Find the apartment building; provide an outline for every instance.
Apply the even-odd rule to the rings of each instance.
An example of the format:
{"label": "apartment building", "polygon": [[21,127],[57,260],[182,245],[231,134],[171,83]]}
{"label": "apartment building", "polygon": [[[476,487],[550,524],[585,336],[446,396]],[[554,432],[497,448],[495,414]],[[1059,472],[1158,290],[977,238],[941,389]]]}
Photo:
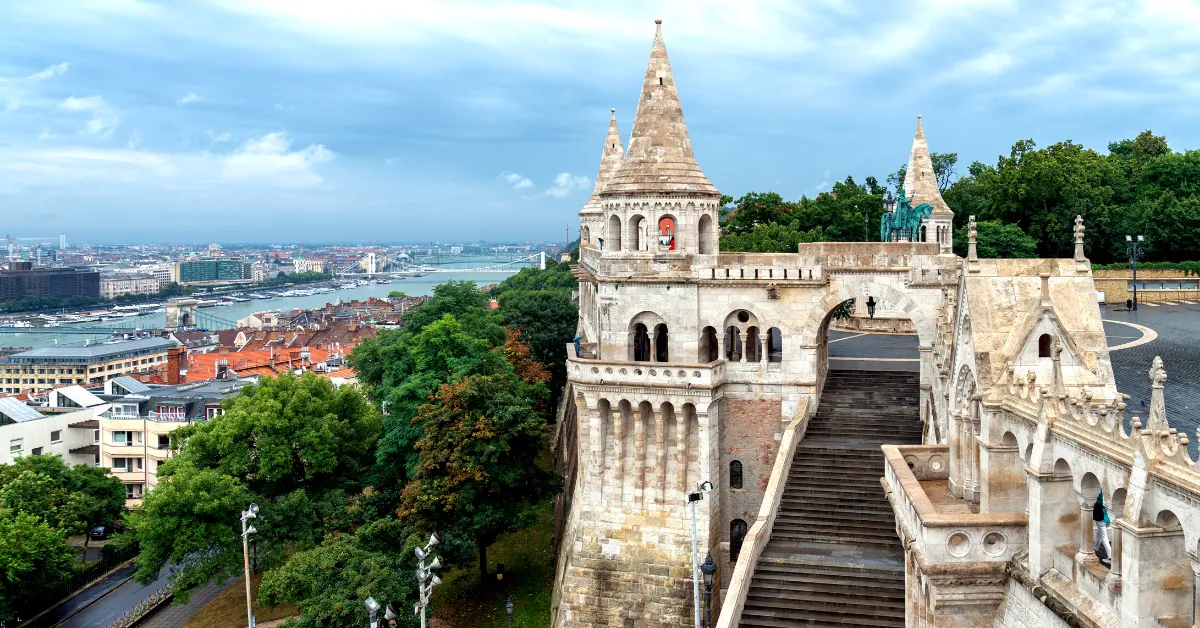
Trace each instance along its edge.
{"label": "apartment building", "polygon": [[74,398],[91,402],[90,406],[69,411],[70,406],[31,406],[12,397],[0,397],[0,464],[11,464],[15,459],[29,455],[54,454],[61,456],[67,464],[85,464],[95,466],[100,465],[99,446],[99,415],[109,409],[110,405],[77,385],[58,390],[66,391]]}
{"label": "apartment building", "polygon": [[108,275],[102,275],[100,281],[100,296],[106,298],[113,298],[124,295],[151,294],[156,294],[160,291],[163,284],[158,277],[148,274],[138,274],[117,273]]}
{"label": "apartment building", "polygon": [[14,394],[26,391],[40,392],[65,385],[93,386],[102,384],[109,379],[128,374],[149,372],[166,361],[168,349],[177,345],[175,341],[158,337],[108,343],[101,343],[70,347],[64,346],[41,348],[14,354],[0,358],[0,392]]}

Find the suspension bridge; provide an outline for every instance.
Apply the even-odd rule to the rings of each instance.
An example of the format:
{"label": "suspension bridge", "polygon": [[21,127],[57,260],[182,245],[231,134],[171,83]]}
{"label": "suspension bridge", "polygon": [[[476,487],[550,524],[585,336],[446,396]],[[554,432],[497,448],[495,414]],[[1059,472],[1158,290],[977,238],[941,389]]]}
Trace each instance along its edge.
{"label": "suspension bridge", "polygon": [[[140,324],[131,320],[112,321],[103,323],[84,323],[53,326],[31,327],[0,326],[0,334],[73,334],[86,335],[109,334],[129,334],[164,329],[164,316],[151,314],[135,318],[141,319]],[[236,328],[236,322],[201,311],[195,311],[195,325],[188,328],[204,331]],[[155,316],[155,321],[145,320]]]}
{"label": "suspension bridge", "polygon": [[510,273],[525,267],[545,269],[546,261],[546,253],[542,251],[531,255],[504,262],[473,268],[435,268],[427,269],[428,272],[484,273],[489,272],[503,272]]}

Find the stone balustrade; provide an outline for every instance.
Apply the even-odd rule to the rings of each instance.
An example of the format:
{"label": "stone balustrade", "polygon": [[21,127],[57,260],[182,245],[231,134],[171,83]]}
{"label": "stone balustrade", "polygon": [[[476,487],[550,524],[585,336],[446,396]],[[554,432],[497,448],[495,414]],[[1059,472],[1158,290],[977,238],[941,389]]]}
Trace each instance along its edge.
{"label": "stone balustrade", "polygon": [[573,383],[584,385],[627,386],[666,388],[694,388],[711,389],[721,386],[725,381],[726,364],[724,359],[705,364],[695,363],[681,363],[637,362],[590,359],[576,355],[574,345],[568,344],[568,370]]}

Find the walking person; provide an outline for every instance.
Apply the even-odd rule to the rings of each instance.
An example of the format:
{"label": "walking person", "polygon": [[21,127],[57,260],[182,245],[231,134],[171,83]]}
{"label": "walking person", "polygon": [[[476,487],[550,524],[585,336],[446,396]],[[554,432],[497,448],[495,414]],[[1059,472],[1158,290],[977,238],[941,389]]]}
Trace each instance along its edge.
{"label": "walking person", "polygon": [[1102,563],[1107,567],[1111,568],[1112,550],[1108,535],[1108,528],[1111,522],[1108,511],[1103,502],[1103,492],[1101,491],[1098,496],[1093,507],[1094,535],[1094,551]]}

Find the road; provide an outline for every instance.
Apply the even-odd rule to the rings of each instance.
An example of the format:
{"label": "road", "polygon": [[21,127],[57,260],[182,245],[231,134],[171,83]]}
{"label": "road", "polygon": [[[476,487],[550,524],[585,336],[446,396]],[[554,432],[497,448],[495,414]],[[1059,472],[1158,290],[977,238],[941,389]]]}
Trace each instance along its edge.
{"label": "road", "polygon": [[165,567],[157,580],[146,586],[140,585],[130,579],[136,568],[131,564],[117,570],[101,581],[90,587],[46,615],[38,622],[38,626],[69,628],[102,628],[113,622],[123,613],[133,608],[166,584],[168,571]]}

